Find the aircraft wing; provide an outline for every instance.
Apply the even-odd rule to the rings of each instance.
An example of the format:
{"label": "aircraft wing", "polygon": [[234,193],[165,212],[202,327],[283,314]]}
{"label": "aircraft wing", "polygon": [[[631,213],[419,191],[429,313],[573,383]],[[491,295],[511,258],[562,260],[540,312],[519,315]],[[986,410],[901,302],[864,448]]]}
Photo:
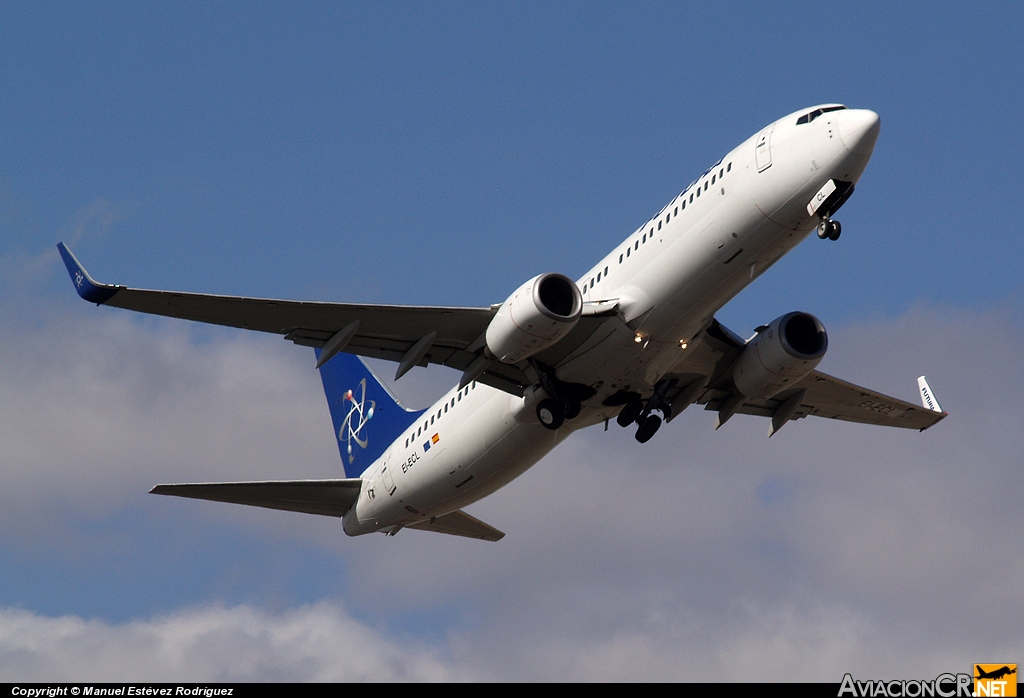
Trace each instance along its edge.
{"label": "aircraft wing", "polygon": [[[796,383],[769,399],[744,399],[735,412],[772,418],[771,435],[789,420],[813,416],[844,421],[923,430],[930,427],[948,415],[944,412],[927,408],[922,404],[914,404],[848,382],[818,371],[814,371]],[[731,376],[732,367],[745,345],[745,341],[713,319],[700,342],[671,369],[668,376],[677,378],[676,395],[685,395],[687,387],[699,382],[700,388],[690,392],[693,401],[709,410],[719,411],[734,391]]]}
{"label": "aircraft wing", "polygon": [[[84,299],[93,303],[146,313],[277,334],[300,345],[323,348],[333,339],[343,340],[341,348],[348,353],[400,362],[411,360],[401,373],[414,365],[441,364],[464,372],[478,357],[485,331],[498,308],[402,306],[295,301],[133,289],[118,285],[101,284],[93,280],[66,246],[59,242],[58,248],[78,293]],[[491,367],[477,380],[514,394],[520,394],[529,381],[520,368],[492,361]]]}
{"label": "aircraft wing", "polygon": [[[745,401],[736,412],[772,418],[789,398],[798,395],[802,389],[807,391],[799,400],[799,405],[788,419],[798,419],[808,416],[814,416],[851,422],[924,430],[946,417],[948,413],[933,411],[917,405],[870,390],[817,371],[813,372],[792,387],[770,399]],[[707,390],[697,402],[705,405],[706,410],[718,410],[727,396],[723,391]]]}
{"label": "aircraft wing", "polygon": [[358,478],[346,479],[291,481],[275,481],[157,485],[149,493],[242,504],[267,508],[338,517],[342,517],[358,499],[362,480]]}

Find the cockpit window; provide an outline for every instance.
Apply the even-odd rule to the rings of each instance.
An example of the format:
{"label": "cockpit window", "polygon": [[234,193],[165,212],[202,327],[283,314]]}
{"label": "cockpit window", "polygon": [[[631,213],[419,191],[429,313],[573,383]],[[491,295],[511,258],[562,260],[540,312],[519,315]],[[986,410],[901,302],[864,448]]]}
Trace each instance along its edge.
{"label": "cockpit window", "polygon": [[825,113],[847,109],[847,107],[842,105],[835,105],[816,109],[799,117],[796,123],[799,125],[809,123],[813,121],[824,113]]}

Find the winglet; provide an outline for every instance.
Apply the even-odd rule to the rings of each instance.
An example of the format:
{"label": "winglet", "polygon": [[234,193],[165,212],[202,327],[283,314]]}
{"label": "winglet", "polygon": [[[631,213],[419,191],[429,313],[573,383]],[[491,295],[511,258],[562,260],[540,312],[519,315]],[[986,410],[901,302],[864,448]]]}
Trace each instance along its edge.
{"label": "winglet", "polygon": [[121,287],[97,283],[90,276],[63,242],[59,242],[57,247],[77,291],[81,298],[99,305],[108,301]]}
{"label": "winglet", "polygon": [[924,376],[920,376],[917,380],[922,399],[922,403],[925,408],[931,411],[938,412],[943,412]]}

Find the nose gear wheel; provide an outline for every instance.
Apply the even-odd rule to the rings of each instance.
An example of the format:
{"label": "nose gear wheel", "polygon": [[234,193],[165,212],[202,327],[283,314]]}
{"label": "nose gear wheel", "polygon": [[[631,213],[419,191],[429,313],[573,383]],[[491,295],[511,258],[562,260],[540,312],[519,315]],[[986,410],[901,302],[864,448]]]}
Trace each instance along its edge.
{"label": "nose gear wheel", "polygon": [[820,239],[829,239],[833,241],[838,240],[841,234],[841,226],[840,222],[828,218],[824,218],[818,223],[817,230],[817,234]]}

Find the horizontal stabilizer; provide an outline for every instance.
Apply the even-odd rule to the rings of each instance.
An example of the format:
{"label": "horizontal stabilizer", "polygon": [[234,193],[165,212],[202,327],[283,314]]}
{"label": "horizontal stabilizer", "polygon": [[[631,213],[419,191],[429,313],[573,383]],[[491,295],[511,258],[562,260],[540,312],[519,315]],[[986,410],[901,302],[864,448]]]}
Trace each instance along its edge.
{"label": "horizontal stabilizer", "polygon": [[360,492],[361,478],[348,479],[214,483],[190,484],[168,484],[155,486],[150,493],[241,504],[283,510],[337,517],[341,517],[355,504]]}
{"label": "horizontal stabilizer", "polygon": [[428,521],[409,525],[408,528],[412,528],[465,537],[490,541],[497,541],[505,537],[504,533],[460,510],[451,513],[432,518]]}

